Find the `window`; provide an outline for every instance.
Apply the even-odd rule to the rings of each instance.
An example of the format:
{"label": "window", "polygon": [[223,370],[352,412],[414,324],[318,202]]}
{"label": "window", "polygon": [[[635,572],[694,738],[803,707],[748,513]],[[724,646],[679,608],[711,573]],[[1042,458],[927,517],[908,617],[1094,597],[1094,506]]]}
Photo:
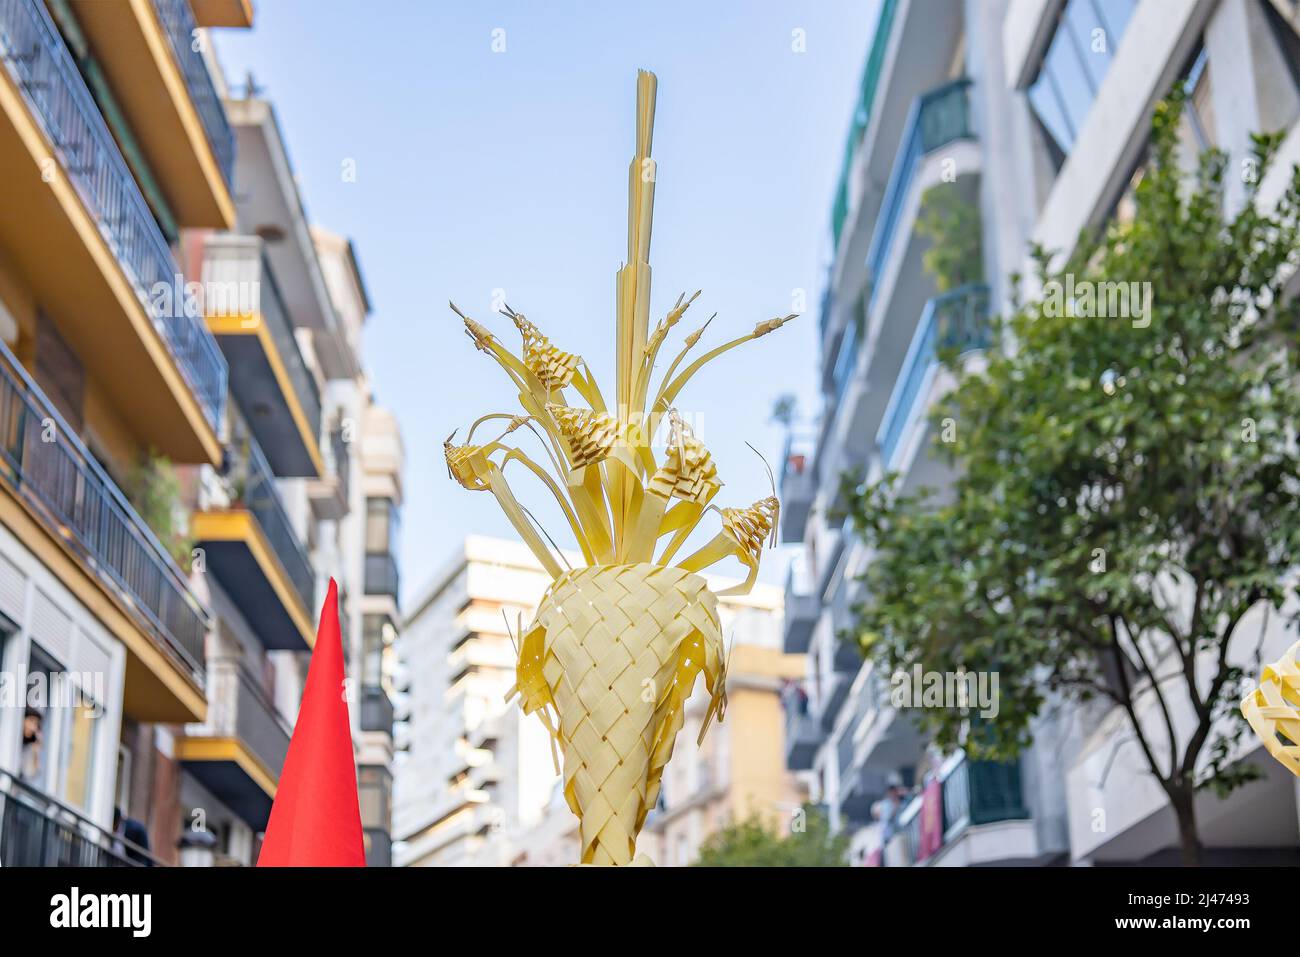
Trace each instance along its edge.
{"label": "window", "polygon": [[1067,0],[1037,77],[1028,90],[1030,104],[1061,158],[1070,152],[1112,61],[1120,40],[1131,16],[1136,0]]}
{"label": "window", "polygon": [[363,620],[363,642],[360,677],[362,687],[381,687],[384,670],[383,665],[385,650],[396,639],[396,630],[388,617],[381,614],[367,614]]}
{"label": "window", "polygon": [[396,554],[398,550],[399,516],[398,510],[392,500],[387,498],[367,498],[366,552],[370,554]]}
{"label": "window", "polygon": [[89,808],[92,797],[96,735],[102,710],[101,703],[93,700],[86,690],[74,683],[63,669],[37,645],[32,644],[25,690],[26,695],[19,772],[22,781],[81,809]]}

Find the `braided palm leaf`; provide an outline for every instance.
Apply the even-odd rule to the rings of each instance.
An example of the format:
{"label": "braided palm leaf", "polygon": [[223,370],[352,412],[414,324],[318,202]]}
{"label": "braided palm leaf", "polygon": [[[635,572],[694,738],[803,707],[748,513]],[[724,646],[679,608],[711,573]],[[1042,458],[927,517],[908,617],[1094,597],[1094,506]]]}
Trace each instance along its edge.
{"label": "braided palm leaf", "polygon": [[[775,497],[742,509],[718,509],[710,503],[722,485],[713,457],[672,409],[675,398],[704,365],[737,346],[773,332],[794,316],[761,321],[750,331],[687,361],[710,323],[689,334],[653,390],[650,383],[661,347],[699,293],[679,296],[663,321],[650,331],[650,239],[657,168],[651,152],[657,81],[652,73],[638,73],[636,148],[629,169],[627,262],[616,275],[616,391],[609,404],[581,357],[555,348],[535,324],[508,307],[502,310],[522,335],[520,354],[509,351],[489,330],[454,307],[476,347],[497,361],[518,393],[522,416],[490,415],[478,420],[510,419],[506,432],[490,443],[444,443],[449,474],[466,489],[491,491],[511,522],[554,580],[533,621],[521,631],[515,689],[525,713],[538,715],[563,753],[564,794],[580,822],[582,864],[636,864],[636,841],[683,723],[683,707],[699,677],[711,695],[701,734],[725,711],[725,663],[716,597],[748,591],[756,577],[761,550],[777,522]],[[516,500],[503,472],[510,461],[523,466],[557,501],[588,564],[564,568],[535,526],[533,515]],[[726,558],[738,558],[750,571],[745,583],[715,594],[697,573]],[[708,511],[719,511],[723,527],[708,544],[674,565],[674,556]],[[525,424],[545,450],[541,463],[503,440]],[[666,415],[671,425],[671,439],[661,462],[651,445],[655,427]]]}

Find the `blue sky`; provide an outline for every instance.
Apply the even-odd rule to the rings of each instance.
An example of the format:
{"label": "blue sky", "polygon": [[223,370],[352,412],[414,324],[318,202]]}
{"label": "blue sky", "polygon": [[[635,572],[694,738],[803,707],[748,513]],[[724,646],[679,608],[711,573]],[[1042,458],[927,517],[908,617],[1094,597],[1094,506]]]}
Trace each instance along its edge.
{"label": "blue sky", "polygon": [[[808,310],[798,321],[707,366],[677,402],[720,464],[722,505],[746,505],[768,493],[768,480],[747,439],[777,468],[783,433],[768,421],[772,402],[780,393],[795,392],[805,416],[816,412],[816,310],[827,252],[827,224],[844,138],[875,16],[873,0],[622,4],[434,3],[402,0],[257,0],[253,31],[216,30],[218,56],[233,89],[251,72],[279,113],[310,219],[354,239],[375,309],[366,334],[365,356],[379,401],[397,411],[407,449],[402,566],[404,596],[413,597],[468,533],[511,534],[490,493],[466,493],[446,477],[441,440],[487,411],[516,411],[514,396],[494,363],[474,349],[446,304],[449,299],[514,345],[518,337],[508,321],[491,313],[494,291],[540,326],[558,347],[584,355],[611,394],[615,274],[625,256],[627,167],[633,151],[636,69],[649,68],[660,76],[654,152],[658,165],[654,230],[652,320],[662,316],[681,291],[704,290],[679,328],[688,331],[717,311],[701,350],[751,329],[755,322],[791,311],[796,289],[805,291]],[[563,529],[534,489],[518,489],[556,538]],[[766,562],[763,579],[781,581],[786,564],[779,553]],[[355,164],[355,182],[342,175],[347,163]]]}

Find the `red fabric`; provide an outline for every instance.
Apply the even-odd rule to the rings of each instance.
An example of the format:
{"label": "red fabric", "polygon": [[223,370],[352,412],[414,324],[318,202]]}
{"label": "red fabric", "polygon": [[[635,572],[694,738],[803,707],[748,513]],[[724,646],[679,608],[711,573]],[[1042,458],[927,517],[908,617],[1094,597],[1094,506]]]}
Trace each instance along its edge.
{"label": "red fabric", "polygon": [[331,578],[298,714],[257,866],[366,866],[350,724],[346,696],[344,662],[338,616],[337,585]]}
{"label": "red fabric", "polygon": [[927,859],[941,848],[944,835],[942,801],[942,785],[938,778],[932,778],[925,786],[922,793],[922,804],[920,814],[920,837],[917,858],[918,862]]}

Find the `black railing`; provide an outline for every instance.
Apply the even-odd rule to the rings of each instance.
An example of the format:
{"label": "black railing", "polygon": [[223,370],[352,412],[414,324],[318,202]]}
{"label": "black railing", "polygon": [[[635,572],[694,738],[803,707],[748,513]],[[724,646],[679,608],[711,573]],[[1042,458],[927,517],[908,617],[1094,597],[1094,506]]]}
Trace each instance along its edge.
{"label": "black railing", "polygon": [[0,867],[120,867],[151,866],[161,864],[149,852],[122,837],[109,833],[70,807],[0,769]]}
{"label": "black railing", "polygon": [[361,701],[360,724],[361,730],[392,733],[394,711],[392,703],[384,688],[376,686],[364,686],[361,690]]}
{"label": "black railing", "polygon": [[211,617],[165,548],[4,343],[0,341],[0,481],[4,482],[40,516],[50,532],[78,553],[148,632],[158,638],[201,682],[204,658],[204,639]]}
{"label": "black railing", "polygon": [[231,463],[236,470],[242,471],[243,489],[237,491],[236,497],[253,514],[294,587],[302,602],[302,607],[310,614],[314,606],[314,573],[309,559],[284,508],[271,470],[258,444],[250,435],[242,451],[246,452],[245,461]]}
{"label": "black railing", "polygon": [[870,286],[868,309],[879,287],[884,267],[897,232],[900,218],[919,160],[928,153],[957,140],[974,138],[969,102],[970,79],[960,78],[921,95],[913,104],[882,200],[867,257]]}
{"label": "black railing", "polygon": [[205,239],[202,271],[205,314],[210,315],[235,315],[246,316],[256,313],[266,325],[279,357],[314,436],[319,436],[321,425],[321,399],[316,381],[308,368],[297,341],[288,311],[259,237],[219,234]]}
{"label": "black railing", "polygon": [[183,76],[192,101],[198,113],[215,160],[228,187],[232,184],[236,139],[202,54],[196,47],[198,27],[191,12],[189,0],[154,0],[153,5],[159,20],[168,36],[178,67]]}
{"label": "black railing", "polygon": [[341,501],[350,502],[350,453],[349,444],[342,426],[336,426],[329,434],[330,473],[337,479]]}
{"label": "black railing", "polygon": [[173,288],[181,272],[76,65],[43,3],[33,0],[0,0],[0,56],[52,143],[63,168],[131,282],[213,428],[221,423],[227,382],[225,360],[202,320],[177,307],[165,315],[152,308],[153,290],[160,285]]}
{"label": "black railing", "polygon": [[906,425],[913,420],[913,409],[941,353],[951,348],[963,352],[987,348],[991,340],[989,320],[989,291],[986,285],[977,283],[962,286],[933,298],[927,302],[890,396],[877,433],[877,443],[884,468],[891,471]]}
{"label": "black railing", "polygon": [[397,598],[399,587],[399,574],[397,562],[393,554],[385,553],[369,553],[365,554],[364,579],[365,594],[373,595],[388,595]]}
{"label": "black railing", "polygon": [[289,745],[292,729],[281,717],[266,692],[250,674],[241,667],[238,672],[238,692],[236,701],[235,730],[238,739],[246,743],[277,780],[282,772]]}

